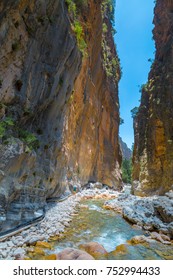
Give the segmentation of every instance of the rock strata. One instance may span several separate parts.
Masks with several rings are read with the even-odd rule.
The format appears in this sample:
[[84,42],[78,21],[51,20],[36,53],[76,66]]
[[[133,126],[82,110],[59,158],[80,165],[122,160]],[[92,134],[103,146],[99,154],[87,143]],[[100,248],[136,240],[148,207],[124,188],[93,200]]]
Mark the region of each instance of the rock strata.
[[[108,4],[103,8],[101,1],[87,0],[84,4],[78,5],[78,1],[52,0],[37,0],[25,1],[21,0],[17,1],[0,1],[0,58],[1,62],[0,67],[0,218],[0,232],[10,229],[41,215],[46,199],[60,196],[65,192],[66,188],[85,184],[89,181],[99,181],[117,189],[121,182],[121,174],[120,170],[121,158],[118,139],[119,117],[118,83],[120,76],[120,66],[112,35],[112,28],[110,16],[111,8]],[[72,12],[68,3],[72,3],[74,8],[76,3],[76,13]],[[103,26],[107,27],[103,31]]]
[[141,104],[137,113],[134,119],[135,140],[133,162],[134,166],[133,171],[133,193],[137,195],[146,196],[155,195],[153,194],[162,195],[172,189],[173,183],[173,101],[172,97],[173,75],[173,50],[172,46],[173,34],[173,2],[169,0],[156,0],[154,22],[155,26],[153,34],[156,44],[156,52],[155,59],[150,71],[147,84],[142,86],[142,91]]

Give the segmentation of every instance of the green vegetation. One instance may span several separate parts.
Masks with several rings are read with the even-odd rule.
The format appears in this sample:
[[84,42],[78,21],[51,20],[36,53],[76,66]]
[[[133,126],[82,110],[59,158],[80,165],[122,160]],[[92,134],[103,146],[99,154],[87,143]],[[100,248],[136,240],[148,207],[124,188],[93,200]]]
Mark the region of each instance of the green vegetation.
[[7,133],[8,129],[13,126],[14,126],[14,122],[12,118],[10,117],[6,117],[5,119],[0,121],[0,138],[4,137]]
[[39,147],[39,141],[35,135],[28,131],[27,130],[19,129],[19,138],[25,143],[26,143],[31,150],[34,149],[40,148]]
[[71,26],[72,24],[72,29],[74,32],[76,36],[77,42],[78,47],[83,56],[86,56],[87,54],[86,50],[87,46],[87,45],[84,38],[84,32],[83,27],[80,21],[79,16],[81,11],[87,4],[87,0],[65,0],[66,3],[68,7],[68,11],[72,20]]
[[102,27],[103,33],[106,33],[108,30],[108,28],[106,24],[107,23],[103,23]]
[[136,118],[137,115],[139,110],[139,107],[134,107],[131,111],[131,115],[133,119]]
[[[104,0],[102,3],[102,22],[103,20],[102,29],[102,46],[103,62],[103,66],[105,70],[107,77],[110,77],[117,81],[119,80],[121,75],[120,62],[118,55],[114,53],[114,52],[108,44],[109,37],[108,36],[108,31],[111,27],[112,34],[115,34],[114,23],[114,11],[115,1],[113,0]],[[110,21],[110,24],[108,24],[108,21]]]
[[6,129],[3,122],[0,122],[0,138],[2,138],[5,134]]
[[78,46],[80,51],[82,52],[83,56],[86,56],[86,50],[87,46],[85,41],[84,38],[83,28],[80,23],[80,22],[76,20],[74,23],[73,27],[74,33],[75,31]]
[[105,70],[108,77],[112,77],[117,81],[118,81],[121,75],[120,62],[120,61],[117,55],[113,58],[112,57],[113,55],[110,47],[108,46],[106,37],[103,32],[102,40],[102,44],[103,62],[103,66]]
[[14,137],[17,138],[18,138],[24,142],[27,145],[26,150],[28,152],[32,151],[31,150],[39,148],[39,141],[35,135],[27,130],[21,129],[16,125],[14,119],[10,116],[6,117],[0,121],[0,137],[2,142],[6,145],[6,144],[14,142]]
[[131,184],[132,180],[132,160],[123,159],[122,164],[122,179],[124,183],[128,183]]
[[120,116],[120,125],[124,124],[124,118],[123,120]]
[[114,21],[115,5],[115,0],[106,0],[102,1],[102,14],[103,12],[104,16],[107,16],[111,22],[112,26],[114,25]]
[[149,79],[149,81],[145,84],[142,85],[140,89],[140,92],[150,92],[154,90],[155,89],[154,80],[155,79]]

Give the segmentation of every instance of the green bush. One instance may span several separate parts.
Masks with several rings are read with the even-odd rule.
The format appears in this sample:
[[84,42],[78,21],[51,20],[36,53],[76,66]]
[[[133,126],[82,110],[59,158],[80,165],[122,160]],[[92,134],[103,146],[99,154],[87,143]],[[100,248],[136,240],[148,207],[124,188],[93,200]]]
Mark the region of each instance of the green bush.
[[81,9],[82,8],[87,5],[87,0],[65,0],[66,3],[68,7],[68,11],[73,20],[72,27],[73,30],[76,36],[77,42],[78,47],[81,52],[83,55],[84,56],[86,55],[86,51],[87,45],[85,41],[84,36],[83,28],[79,20],[79,13]]
[[132,160],[123,159],[122,164],[122,179],[124,183],[128,183],[131,184],[132,180]]
[[10,117],[6,117],[5,119],[0,121],[0,138],[4,137],[5,136],[7,132],[10,127],[14,126],[14,122],[12,118]]
[[74,23],[73,29],[76,35],[77,42],[79,49],[82,53],[84,55],[86,55],[86,47],[87,47],[86,43],[84,39],[83,28],[80,23],[80,22],[76,20]]
[[0,138],[1,138],[5,135],[6,129],[4,123],[5,122],[0,122]]
[[67,3],[68,8],[68,12],[74,17],[76,17],[76,5],[73,0],[65,0],[66,5]]
[[18,134],[19,132],[19,138],[28,145],[30,149],[35,149],[39,148],[39,141],[35,135],[28,131],[27,130],[19,129]]

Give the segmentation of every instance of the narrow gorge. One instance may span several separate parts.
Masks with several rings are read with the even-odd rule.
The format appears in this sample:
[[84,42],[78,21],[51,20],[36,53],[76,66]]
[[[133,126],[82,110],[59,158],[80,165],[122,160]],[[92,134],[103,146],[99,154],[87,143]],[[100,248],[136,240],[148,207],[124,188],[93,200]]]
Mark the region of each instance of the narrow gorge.
[[[173,38],[173,3],[169,0],[156,0],[154,37],[156,44],[156,56],[150,72],[147,84],[143,86],[141,104],[134,118],[134,126],[135,138],[133,160],[132,186],[124,184],[122,178],[122,153],[130,159],[131,152],[119,136],[120,112],[118,85],[121,75],[120,60],[114,40],[116,17],[116,1],[112,0],[22,0],[10,1],[2,0],[0,6],[0,163],[0,259],[117,259],[121,258],[140,259],[173,259],[172,247],[173,243],[173,130],[172,122],[173,54],[172,42]],[[95,230],[90,224],[96,222]],[[108,243],[112,246],[111,250]]]

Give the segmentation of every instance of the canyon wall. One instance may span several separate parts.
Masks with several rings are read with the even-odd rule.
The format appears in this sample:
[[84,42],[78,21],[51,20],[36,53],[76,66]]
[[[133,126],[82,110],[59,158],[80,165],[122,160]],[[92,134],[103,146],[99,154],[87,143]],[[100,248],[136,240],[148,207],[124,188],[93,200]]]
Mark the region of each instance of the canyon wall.
[[130,160],[132,157],[132,151],[122,139],[123,138],[119,137],[119,141],[122,154],[122,158],[125,159]]
[[133,162],[134,166],[133,173],[133,193],[141,195],[152,195],[157,194],[161,195],[173,188],[173,1],[169,0],[157,0],[156,2],[154,20],[154,29],[153,34],[156,45],[156,53],[154,63],[152,64],[148,79],[148,83],[142,86],[142,93],[141,104],[134,120],[135,140]]
[[10,228],[40,215],[46,199],[61,196],[69,186],[79,183],[83,185],[90,181],[99,181],[117,189],[121,184],[121,154],[118,141],[119,115],[118,84],[120,73],[119,61],[113,41],[112,18],[110,1],[93,1],[35,0],[27,1],[23,0],[11,1],[2,0],[0,6],[0,144],[0,230]]

